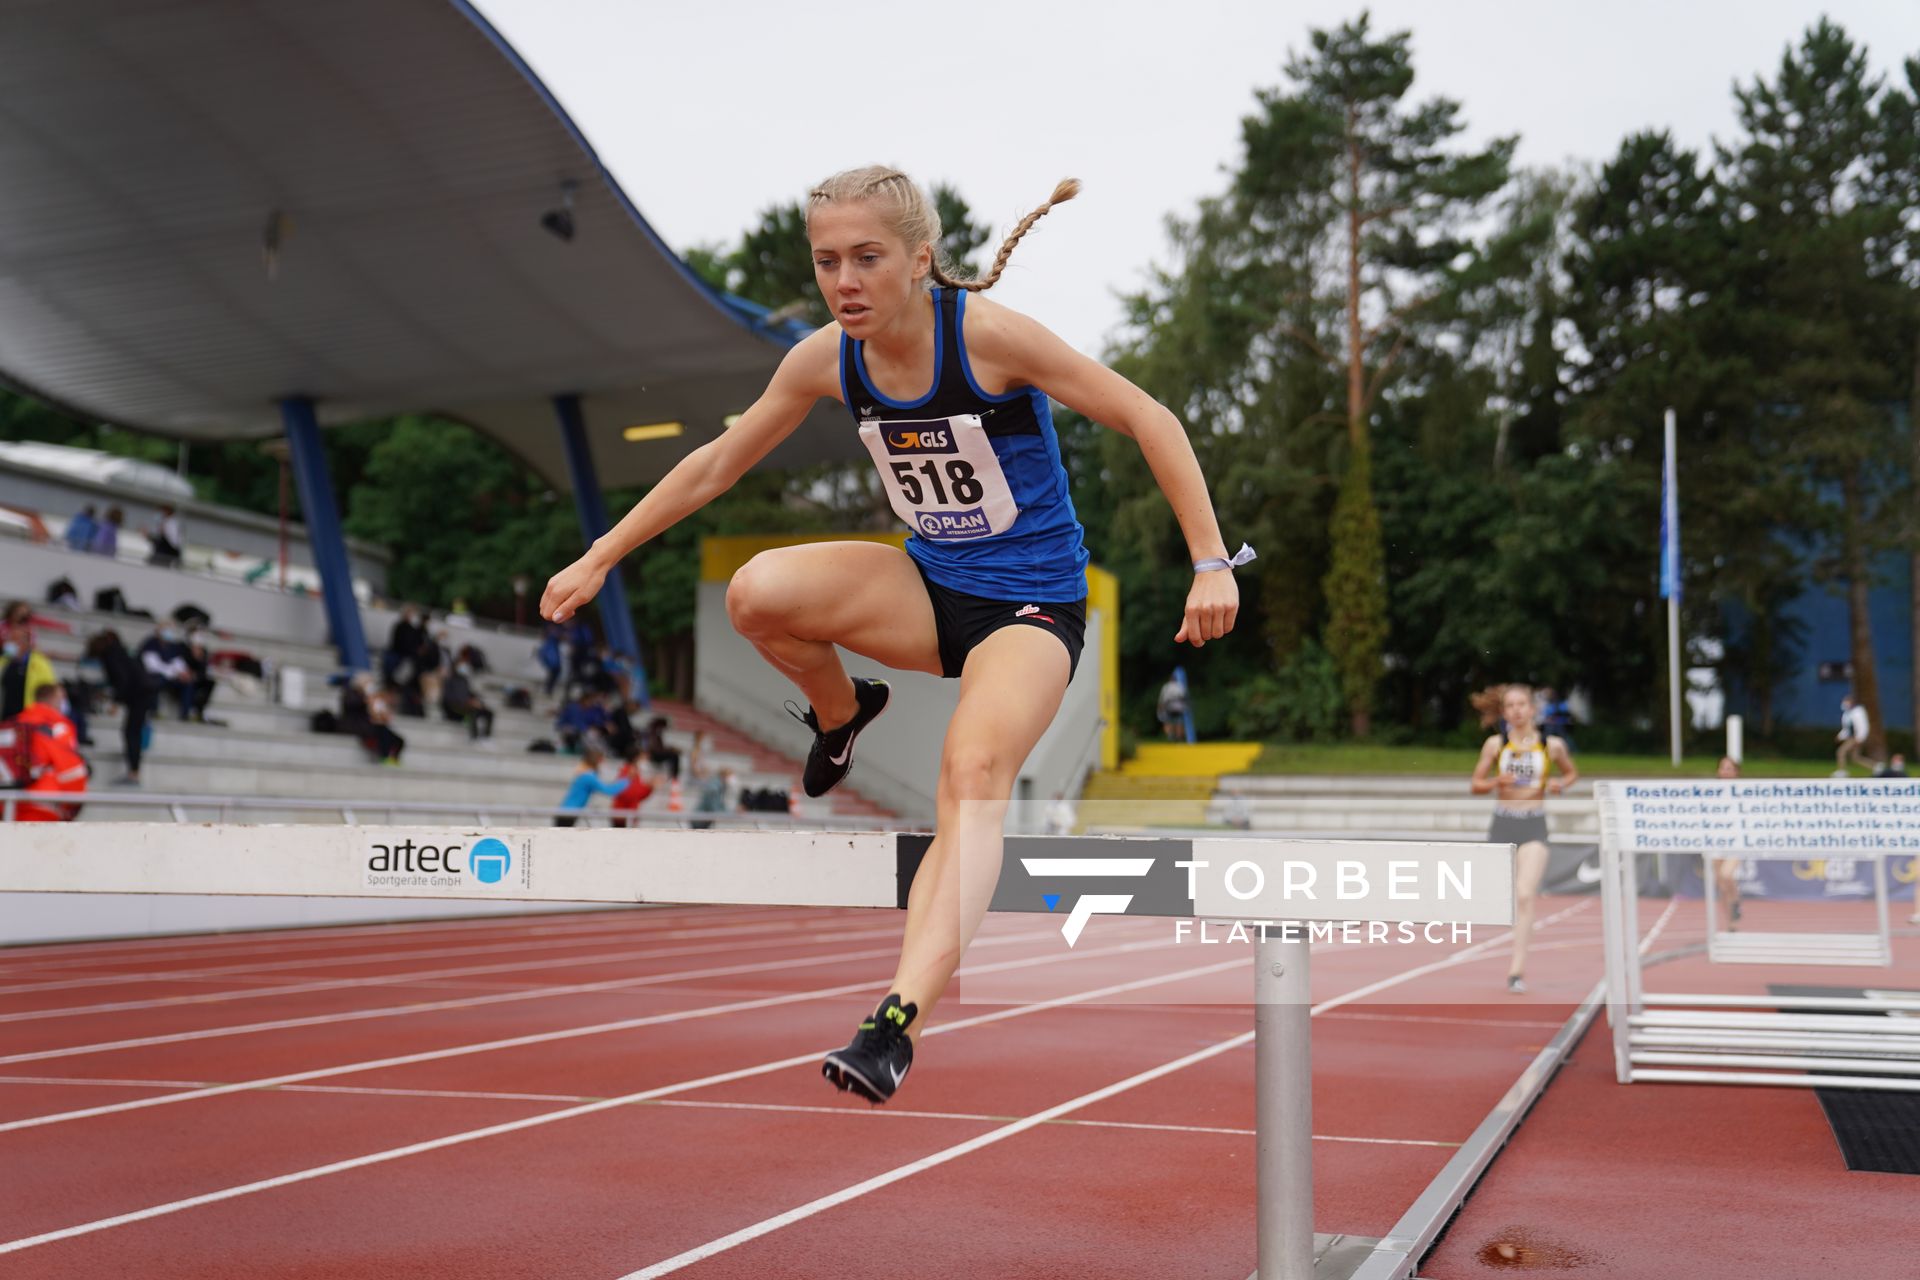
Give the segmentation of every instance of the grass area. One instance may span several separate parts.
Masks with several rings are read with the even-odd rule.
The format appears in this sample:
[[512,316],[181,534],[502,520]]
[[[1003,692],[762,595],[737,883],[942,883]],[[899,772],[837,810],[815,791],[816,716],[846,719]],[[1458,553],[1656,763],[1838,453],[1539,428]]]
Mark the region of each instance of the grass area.
[[[1477,759],[1475,751],[1425,746],[1394,746],[1359,743],[1313,744],[1267,744],[1249,771],[1258,774],[1327,775],[1382,775],[1405,774],[1469,776]],[[1686,758],[1676,769],[1667,756],[1584,753],[1575,756],[1583,777],[1705,777],[1714,775],[1720,756],[1704,753]],[[1744,763],[1743,777],[1826,777],[1832,772],[1832,762],[1814,759],[1749,756]],[[1855,777],[1867,777],[1866,771],[1855,771]]]

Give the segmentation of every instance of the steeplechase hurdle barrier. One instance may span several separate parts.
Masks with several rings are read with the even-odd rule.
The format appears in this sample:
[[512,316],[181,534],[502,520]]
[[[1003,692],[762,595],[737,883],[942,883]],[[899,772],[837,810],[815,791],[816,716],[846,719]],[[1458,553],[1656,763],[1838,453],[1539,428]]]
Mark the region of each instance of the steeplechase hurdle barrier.
[[1720,963],[1887,967],[1891,962],[1886,863],[1920,856],[1920,780],[1607,780],[1594,785],[1601,816],[1601,880],[1608,1011],[1618,1080],[1920,1091],[1920,996],[1754,995],[1646,992],[1643,983],[1644,960],[1636,944],[1640,853],[1813,862],[1841,858],[1872,863],[1875,926],[1870,930],[1720,934],[1715,927],[1713,876],[1705,865],[1710,958]]
[[[111,824],[12,824],[0,828],[0,892],[233,895],[458,899],[637,904],[903,908],[931,838],[925,834],[427,828]],[[1060,915],[1069,940],[1096,914],[1245,922],[1254,953],[1258,1280],[1315,1280],[1313,1220],[1310,940],[1280,925],[1354,921],[1419,924],[1507,925],[1513,920],[1513,846],[1480,843],[1136,837],[1010,836],[990,910]],[[1405,1276],[1416,1262],[1403,1247],[1370,1258]]]

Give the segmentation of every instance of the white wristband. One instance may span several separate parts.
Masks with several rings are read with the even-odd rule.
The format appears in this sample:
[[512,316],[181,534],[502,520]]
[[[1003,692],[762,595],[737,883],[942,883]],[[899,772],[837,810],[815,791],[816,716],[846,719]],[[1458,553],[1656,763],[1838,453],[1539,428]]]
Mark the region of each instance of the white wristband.
[[1232,569],[1248,563],[1256,558],[1256,553],[1251,546],[1243,542],[1241,548],[1229,559],[1215,557],[1193,561],[1193,569],[1196,573]]

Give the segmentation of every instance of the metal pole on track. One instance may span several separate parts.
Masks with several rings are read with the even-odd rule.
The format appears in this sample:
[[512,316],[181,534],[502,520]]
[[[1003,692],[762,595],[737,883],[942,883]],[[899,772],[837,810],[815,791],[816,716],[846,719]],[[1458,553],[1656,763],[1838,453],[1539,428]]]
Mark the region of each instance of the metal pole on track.
[[1670,584],[1668,599],[1668,627],[1670,740],[1672,764],[1677,768],[1682,760],[1682,696],[1684,684],[1680,616],[1681,580],[1678,518],[1676,413],[1668,407],[1664,418],[1665,468],[1663,527],[1667,535],[1662,550],[1667,559],[1664,577]]
[[1258,1280],[1312,1280],[1314,1269],[1311,1036],[1309,977],[1310,944],[1305,940],[1287,941],[1264,933],[1256,947],[1255,1063],[1257,1148]]

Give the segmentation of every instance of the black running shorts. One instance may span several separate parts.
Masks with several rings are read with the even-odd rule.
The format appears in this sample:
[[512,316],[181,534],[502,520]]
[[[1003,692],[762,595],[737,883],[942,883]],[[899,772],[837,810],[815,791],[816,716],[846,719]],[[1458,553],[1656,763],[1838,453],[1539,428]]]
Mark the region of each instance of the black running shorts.
[[1544,812],[1517,813],[1496,810],[1490,826],[1488,841],[1494,843],[1510,843],[1516,846],[1535,842],[1544,843],[1548,842],[1547,820]]
[[1077,666],[1084,644],[1086,617],[1086,599],[1070,602],[999,601],[956,592],[933,583],[921,569],[921,576],[934,610],[943,677],[958,678],[971,651],[993,633],[1007,626],[1021,625],[1038,627],[1056,636],[1066,648],[1070,663],[1070,679]]

